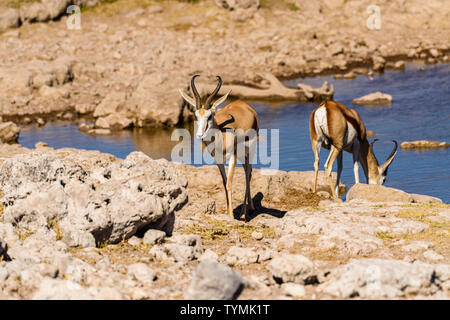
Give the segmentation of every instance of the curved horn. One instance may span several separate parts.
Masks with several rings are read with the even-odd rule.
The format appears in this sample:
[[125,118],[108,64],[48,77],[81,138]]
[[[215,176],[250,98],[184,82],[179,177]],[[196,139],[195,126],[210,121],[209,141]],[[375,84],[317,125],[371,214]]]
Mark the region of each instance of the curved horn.
[[191,80],[191,88],[195,98],[196,102],[196,107],[199,108],[201,103],[201,99],[199,94],[195,86],[195,78],[199,76],[198,74],[196,75],[194,75]]
[[386,171],[392,162],[397,152],[397,149],[398,145],[397,141],[393,140],[391,141],[394,142],[395,145],[391,153],[388,157],[384,164],[381,167],[383,171]]
[[373,146],[375,142],[379,140],[380,139],[374,139],[370,144],[370,146],[373,150]]
[[211,106],[211,102],[217,94],[218,93],[220,89],[222,84],[222,80],[220,76],[217,76],[218,84],[216,88],[212,93],[207,99],[205,103],[205,108],[209,109]]

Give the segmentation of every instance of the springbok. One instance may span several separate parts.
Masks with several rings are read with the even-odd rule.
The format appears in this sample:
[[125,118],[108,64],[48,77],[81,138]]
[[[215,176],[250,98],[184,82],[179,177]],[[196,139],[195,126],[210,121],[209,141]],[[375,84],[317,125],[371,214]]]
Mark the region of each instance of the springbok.
[[[242,163],[245,172],[246,186],[244,201],[240,217],[244,214],[247,219],[250,212],[255,210],[253,202],[251,197],[250,186],[252,171],[252,166],[251,162],[254,148],[258,139],[259,123],[257,113],[253,108],[243,101],[239,100],[233,102],[218,110],[217,109],[227,98],[231,91],[219,98],[215,100],[216,96],[221,88],[222,80],[220,76],[217,76],[218,84],[214,91],[209,95],[201,97],[198,92],[195,85],[195,78],[199,75],[194,75],[191,80],[191,87],[195,100],[181,90],[179,90],[180,94],[187,103],[189,110],[194,112],[197,122],[197,129],[195,134],[198,139],[202,140],[202,150],[206,148],[211,155],[215,160],[221,174],[226,196],[227,212],[229,216],[234,217],[232,206],[232,181],[237,159]],[[225,171],[225,161],[229,161],[228,168],[228,172]]]
[[[318,171],[319,167],[319,154],[322,146],[330,151],[328,158],[324,166],[333,197],[337,197],[339,191],[338,187],[342,170],[342,151],[345,150],[353,155],[355,183],[359,184],[359,167],[358,162],[361,162],[366,178],[368,184],[376,184],[380,185],[384,184],[389,167],[396,155],[398,143],[392,139],[395,145],[393,150],[385,162],[380,166],[373,152],[373,145],[377,138],[372,143],[368,143],[365,126],[359,114],[355,110],[350,109],[339,103],[334,101],[327,101],[320,104],[312,113],[309,120],[310,137],[315,158],[314,167],[315,171],[313,187],[313,192],[316,192]],[[331,175],[333,164],[336,158],[338,159],[337,178],[335,186],[333,186]]]

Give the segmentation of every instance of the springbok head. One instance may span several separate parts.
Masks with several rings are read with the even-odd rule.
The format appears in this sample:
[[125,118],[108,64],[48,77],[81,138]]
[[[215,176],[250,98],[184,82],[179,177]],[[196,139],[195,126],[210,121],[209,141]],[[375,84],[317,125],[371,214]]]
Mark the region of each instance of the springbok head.
[[209,129],[213,127],[214,116],[216,111],[216,108],[224,102],[227,98],[231,90],[223,96],[215,100],[216,96],[220,89],[222,84],[222,80],[220,76],[217,76],[218,84],[214,91],[209,95],[201,97],[198,92],[195,85],[195,78],[200,75],[194,75],[191,80],[191,88],[194,95],[194,99],[186,94],[183,90],[178,90],[183,98],[188,104],[190,110],[195,114],[197,122],[197,129],[196,136],[198,139],[202,139],[206,137]]
[[[376,165],[376,170],[370,170],[370,167],[369,170],[369,176],[368,183],[370,184],[374,184],[383,185],[385,182],[389,167],[394,159],[397,152],[398,145],[397,141],[393,140],[391,141],[395,143],[394,147],[392,151],[385,162],[380,166],[377,161],[375,161]],[[378,139],[376,139],[370,143],[370,151],[373,155],[373,146],[376,141],[378,141]]]

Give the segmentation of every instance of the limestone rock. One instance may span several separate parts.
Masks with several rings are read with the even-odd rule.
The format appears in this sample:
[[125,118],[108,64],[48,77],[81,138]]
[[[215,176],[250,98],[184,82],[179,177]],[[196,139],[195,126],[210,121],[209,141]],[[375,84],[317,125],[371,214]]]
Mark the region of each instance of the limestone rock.
[[372,105],[387,104],[391,104],[392,102],[392,97],[391,95],[379,92],[375,92],[356,99],[353,99],[352,103],[354,104],[365,105]]
[[100,117],[109,115],[118,112],[120,112],[123,108],[126,98],[126,96],[124,92],[118,92],[112,91],[114,92],[109,93],[95,109],[94,113],[94,117]]
[[293,254],[283,254],[273,259],[269,264],[268,267],[271,273],[275,280],[283,283],[290,282],[301,284],[307,283],[310,278],[314,275],[314,263],[307,258],[301,255]]
[[234,246],[230,248],[225,257],[226,262],[229,264],[238,264],[245,265],[253,263],[256,263],[258,260],[258,254],[250,248],[246,248]]
[[143,239],[143,243],[149,245],[153,245],[162,242],[166,236],[166,234],[164,231],[153,229],[149,229],[149,230],[145,232]]
[[10,28],[18,27],[20,19],[19,10],[12,8],[6,9],[2,7],[0,7],[0,31],[3,31]]
[[285,295],[286,294],[287,296],[298,297],[302,297],[306,295],[305,287],[302,285],[294,283],[283,283],[281,287]]
[[5,123],[0,123],[0,139],[2,143],[9,143],[16,142],[19,136],[20,130],[20,129],[15,123],[11,122],[3,122]]
[[203,300],[227,300],[236,299],[240,294],[244,286],[244,282],[243,278],[229,267],[209,260],[201,261],[195,268],[193,273],[191,282],[185,293],[184,299]]
[[434,197],[423,195],[409,194],[401,190],[383,186],[379,185],[375,185],[363,184],[360,183],[355,185],[348,191],[347,196],[347,201],[350,201],[354,199],[362,199],[371,202],[393,202],[416,203],[442,203],[442,200]]
[[140,282],[149,283],[150,283],[156,279],[156,272],[146,265],[147,264],[141,263],[135,263],[133,264],[128,266],[128,274],[131,275]]
[[105,117],[101,117],[96,120],[95,125],[98,128],[114,130],[121,130],[130,127],[132,124],[132,120],[121,114],[114,113],[109,115]]
[[446,148],[450,147],[450,143],[426,140],[419,140],[417,141],[405,141],[401,143],[400,147],[403,149],[429,149],[442,148]]
[[439,284],[447,280],[446,274],[441,275],[437,275],[436,270],[436,266],[419,262],[411,263],[395,260],[367,259],[352,259],[349,263],[335,271],[335,273],[329,281],[321,286],[324,292],[343,298],[358,297],[363,299],[386,298],[394,298],[401,297],[407,294],[431,294],[437,291]]
[[[47,228],[48,220],[56,220],[65,240],[71,245],[92,246],[92,238],[86,238],[82,232],[89,232],[95,239],[96,243],[116,243],[133,235],[140,229],[166,217],[183,206],[187,199],[185,188],[186,180],[165,164],[167,160],[153,160],[139,152],[133,152],[125,160],[117,162],[114,157],[96,152],[81,152],[67,151],[62,158],[63,151],[46,151],[29,154],[4,160],[0,168],[0,185],[4,195],[3,200],[5,207],[3,215],[5,220],[20,229],[32,231]],[[93,163],[97,163],[96,167],[92,168]]]

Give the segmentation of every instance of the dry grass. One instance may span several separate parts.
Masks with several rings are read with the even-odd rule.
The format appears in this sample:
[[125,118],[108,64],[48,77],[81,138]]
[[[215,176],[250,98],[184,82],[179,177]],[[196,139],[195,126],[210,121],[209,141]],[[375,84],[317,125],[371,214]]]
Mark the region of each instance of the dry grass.
[[26,231],[18,233],[18,237],[19,239],[22,243],[30,236],[35,232],[32,231]]
[[430,226],[425,231],[415,234],[393,235],[387,232],[379,232],[377,235],[378,238],[389,241],[402,239],[408,242],[415,240],[427,240],[439,245],[446,247],[450,245],[450,222],[439,222],[429,218],[435,216],[436,216],[440,209],[445,208],[449,208],[450,206],[445,204],[415,204],[402,206],[406,208],[395,213],[396,217],[414,220],[428,224]]
[[326,198],[320,196],[315,193],[309,192],[305,192],[293,188],[289,188],[284,191],[283,195],[279,201],[275,201],[272,199],[267,199],[271,203],[276,204],[278,209],[289,210],[293,210],[302,207],[311,207],[311,210],[315,210],[312,208],[318,208],[318,205],[321,200],[325,200]]
[[48,228],[53,230],[56,234],[56,240],[61,240],[62,238],[62,231],[59,227],[59,224],[57,220],[56,219],[52,219],[48,218],[47,221],[47,226]]
[[37,0],[1,0],[0,3],[0,5],[4,5],[3,4],[7,7],[12,8],[19,8],[24,4],[34,2],[41,2]]
[[378,232],[376,235],[377,238],[384,240],[392,240],[396,238],[396,237],[388,232]]
[[242,240],[248,240],[252,238],[251,235],[254,231],[258,231],[262,233],[265,238],[275,238],[275,232],[272,228],[266,227],[256,227],[251,225],[245,224],[238,224],[212,218],[206,217],[202,220],[206,223],[202,225],[191,225],[183,228],[183,231],[187,233],[198,234],[201,238],[203,243],[207,245],[212,243],[216,241],[221,241],[227,240],[230,233],[235,229]]

